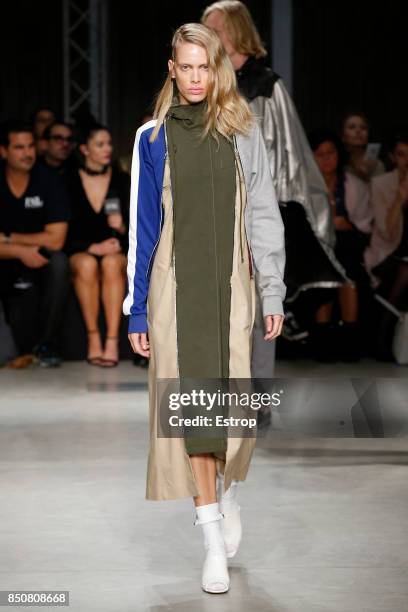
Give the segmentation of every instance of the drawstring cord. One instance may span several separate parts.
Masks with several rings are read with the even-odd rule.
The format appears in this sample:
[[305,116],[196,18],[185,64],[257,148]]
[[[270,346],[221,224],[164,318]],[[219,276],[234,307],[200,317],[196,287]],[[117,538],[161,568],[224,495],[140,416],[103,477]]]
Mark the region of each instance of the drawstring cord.
[[239,186],[240,208],[239,230],[240,238],[240,245],[241,263],[244,263],[243,249],[242,238],[242,227],[243,207],[243,203],[242,186],[240,170],[240,160],[239,155],[236,144],[235,136],[233,136],[233,140],[236,166],[237,170]]

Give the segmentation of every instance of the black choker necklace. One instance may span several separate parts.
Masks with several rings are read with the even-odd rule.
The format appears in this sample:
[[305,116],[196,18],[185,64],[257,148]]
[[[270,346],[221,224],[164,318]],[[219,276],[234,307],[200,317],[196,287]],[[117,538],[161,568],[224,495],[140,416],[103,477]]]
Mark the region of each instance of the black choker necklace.
[[108,170],[110,167],[109,163],[108,165],[102,166],[104,167],[100,170],[93,170],[89,168],[84,165],[82,168],[86,174],[88,174],[90,176],[95,176],[102,175],[106,174]]

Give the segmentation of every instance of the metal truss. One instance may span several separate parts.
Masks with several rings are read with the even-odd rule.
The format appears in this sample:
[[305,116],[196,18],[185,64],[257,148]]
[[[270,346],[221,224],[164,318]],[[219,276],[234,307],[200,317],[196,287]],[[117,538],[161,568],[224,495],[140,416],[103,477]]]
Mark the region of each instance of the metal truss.
[[66,121],[71,121],[78,116],[91,113],[97,120],[103,123],[107,123],[107,0],[63,0],[64,77],[64,116]]

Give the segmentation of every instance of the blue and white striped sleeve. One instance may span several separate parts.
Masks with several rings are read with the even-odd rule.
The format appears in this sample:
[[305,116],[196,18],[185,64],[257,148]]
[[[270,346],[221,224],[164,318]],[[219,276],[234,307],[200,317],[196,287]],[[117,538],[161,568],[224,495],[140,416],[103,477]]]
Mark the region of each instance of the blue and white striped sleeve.
[[147,123],[137,130],[132,158],[129,231],[129,245],[127,271],[128,283],[128,293],[123,304],[123,311],[125,315],[129,315],[128,333],[147,332],[147,302],[150,270],[149,265],[160,234],[160,218],[161,192],[156,182],[149,141],[149,136],[155,121]]

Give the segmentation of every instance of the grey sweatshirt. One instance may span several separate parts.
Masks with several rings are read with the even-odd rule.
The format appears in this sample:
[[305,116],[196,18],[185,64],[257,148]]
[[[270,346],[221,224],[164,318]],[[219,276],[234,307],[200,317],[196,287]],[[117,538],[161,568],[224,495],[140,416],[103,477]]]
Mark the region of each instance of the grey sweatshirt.
[[285,262],[284,228],[271,175],[267,153],[259,127],[256,122],[247,136],[237,134],[235,139],[238,153],[242,164],[247,193],[247,205],[245,209],[245,227],[255,269],[255,277],[262,303],[263,316],[274,314],[283,314],[283,303],[286,293],[286,287],[283,281]]

